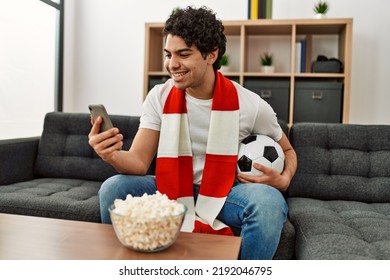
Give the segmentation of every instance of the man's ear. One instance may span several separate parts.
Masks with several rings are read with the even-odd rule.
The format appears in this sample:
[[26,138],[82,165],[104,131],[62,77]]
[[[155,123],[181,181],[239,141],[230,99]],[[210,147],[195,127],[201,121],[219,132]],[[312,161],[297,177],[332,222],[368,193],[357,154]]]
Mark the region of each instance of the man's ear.
[[209,53],[207,57],[208,63],[212,65],[216,60],[218,58],[218,54],[219,50],[218,49],[214,51],[210,53]]

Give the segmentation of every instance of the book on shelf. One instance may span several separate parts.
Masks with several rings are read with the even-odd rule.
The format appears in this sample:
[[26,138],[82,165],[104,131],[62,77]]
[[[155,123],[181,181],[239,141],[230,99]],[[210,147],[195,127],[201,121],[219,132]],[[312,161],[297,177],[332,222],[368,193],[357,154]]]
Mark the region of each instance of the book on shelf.
[[248,19],[249,19],[253,20],[258,18],[258,0],[248,0]]
[[266,18],[266,4],[267,0],[259,0],[259,10],[258,12],[259,18],[264,19]]
[[300,41],[301,45],[301,67],[300,72],[302,73],[306,72],[306,48],[307,42],[306,44],[306,39],[303,39]]
[[300,73],[301,71],[301,62],[302,46],[301,41],[299,41],[295,43],[295,67],[294,72],[296,73]]
[[301,39],[300,39],[296,42],[295,49],[295,73],[305,73],[306,71],[306,55],[307,49],[306,51],[307,45],[307,43],[305,38]]
[[251,20],[258,19],[268,19],[272,18],[272,0],[248,0],[248,19],[253,19]]
[[272,0],[266,0],[266,18],[268,19],[272,19]]

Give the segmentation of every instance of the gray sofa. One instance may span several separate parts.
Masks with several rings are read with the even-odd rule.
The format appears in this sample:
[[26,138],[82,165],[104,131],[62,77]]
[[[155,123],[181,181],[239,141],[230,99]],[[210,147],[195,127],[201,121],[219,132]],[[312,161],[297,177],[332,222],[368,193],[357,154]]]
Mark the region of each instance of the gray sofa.
[[290,138],[298,156],[298,169],[286,196],[289,207],[289,218],[296,230],[295,255],[296,259],[390,259],[390,125],[380,125],[309,124],[293,124],[290,134]]
[[[99,158],[89,146],[87,136],[91,127],[89,114],[55,113],[46,114],[44,125],[44,129],[41,137],[22,139],[4,140],[0,141],[0,212],[6,213],[95,222],[100,222],[100,213],[97,193],[103,180],[117,173],[114,169]],[[139,117],[112,116],[114,124],[119,127],[124,135],[124,148],[126,149],[130,147],[134,135],[138,128]]]
[[[288,191],[285,195],[290,208],[289,219],[284,226],[279,246],[274,259],[390,259],[390,206],[390,126],[358,126],[335,124],[331,125],[319,124],[294,124],[290,133],[291,140],[298,154],[299,164],[297,173]],[[115,170],[99,158],[89,146],[87,136],[90,129],[89,114],[63,113],[48,113],[45,118],[43,134],[39,137],[7,140],[0,140],[0,212],[6,213],[95,222],[100,222],[100,214],[97,193],[103,180],[115,174]],[[129,148],[139,125],[139,117],[120,116],[112,115],[111,119],[124,135],[124,149]],[[148,174],[154,174],[154,164],[152,164]],[[287,125],[281,121],[282,128],[287,132]]]

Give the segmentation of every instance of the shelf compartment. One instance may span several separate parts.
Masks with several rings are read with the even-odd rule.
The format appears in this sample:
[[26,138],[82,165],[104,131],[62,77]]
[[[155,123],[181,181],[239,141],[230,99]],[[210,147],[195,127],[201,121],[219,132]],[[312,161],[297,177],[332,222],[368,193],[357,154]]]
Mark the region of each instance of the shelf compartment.
[[290,88],[290,83],[289,79],[256,78],[253,77],[249,78],[244,78],[244,87],[258,94],[264,100],[271,105],[277,115],[278,119],[285,120],[288,124],[289,120],[289,110]]
[[342,119],[342,89],[343,85],[342,82],[333,81],[325,82],[323,81],[319,82],[295,81],[294,98],[294,118],[293,116],[294,123],[299,122],[311,122],[334,123],[340,123]]

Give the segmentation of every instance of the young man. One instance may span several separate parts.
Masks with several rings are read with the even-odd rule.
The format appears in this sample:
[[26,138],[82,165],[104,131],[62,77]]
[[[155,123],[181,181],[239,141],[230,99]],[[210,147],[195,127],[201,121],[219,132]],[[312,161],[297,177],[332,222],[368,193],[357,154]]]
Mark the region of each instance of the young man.
[[[165,66],[171,78],[164,84],[158,85],[150,91],[144,103],[139,130],[129,151],[117,151],[122,145],[123,135],[115,128],[98,134],[102,121],[100,117],[94,123],[89,136],[89,142],[99,156],[114,167],[121,174],[110,178],[104,182],[99,192],[102,222],[111,223],[108,208],[116,198],[124,199],[127,195],[140,196],[145,193],[152,194],[157,190],[184,203],[188,209],[183,227],[184,231],[224,234],[232,234],[231,228],[239,228],[243,239],[240,255],[240,259],[271,259],[277,248],[282,228],[287,216],[288,208],[281,192],[287,189],[296,169],[296,155],[286,136],[278,124],[276,115],[270,106],[256,94],[227,79],[219,72],[220,60],[226,49],[226,38],[223,32],[224,27],[212,11],[204,7],[197,9],[189,7],[185,9],[175,9],[166,22],[164,30],[165,40]],[[236,164],[239,141],[252,134],[265,134],[276,140],[285,152],[285,168],[281,175],[272,169],[259,165],[253,166],[264,173],[260,176],[250,176],[236,173]],[[145,176],[147,170],[157,153],[156,176]]]

